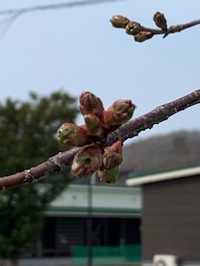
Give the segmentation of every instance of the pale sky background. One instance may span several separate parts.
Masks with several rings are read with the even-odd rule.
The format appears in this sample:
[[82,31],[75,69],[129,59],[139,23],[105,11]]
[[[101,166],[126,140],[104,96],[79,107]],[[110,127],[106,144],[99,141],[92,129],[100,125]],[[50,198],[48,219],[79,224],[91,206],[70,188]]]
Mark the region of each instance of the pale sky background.
[[[8,97],[15,99],[27,99],[30,89],[45,96],[61,87],[73,96],[78,97],[82,91],[90,90],[102,99],[106,108],[114,101],[121,98],[130,99],[138,106],[133,117],[137,117],[153,109],[159,105],[174,100],[199,88],[200,78],[200,54],[199,50],[200,44],[200,25],[170,36],[163,40],[161,36],[157,36],[150,40],[143,43],[137,43],[133,41],[133,37],[125,34],[123,30],[113,28],[108,20],[115,14],[121,14],[146,26],[154,26],[152,18],[156,11],[162,11],[168,20],[168,25],[188,22],[199,18],[200,0],[152,1],[143,1],[123,0],[99,4],[65,9],[33,12],[22,15],[17,18],[0,41],[0,101],[4,101]],[[199,121],[200,107],[198,105],[174,116],[167,121],[141,134],[136,140],[140,138],[183,129],[200,129]],[[55,0],[20,0],[0,0],[0,10],[15,8],[20,8],[43,4],[60,3]],[[80,124],[84,121],[79,117],[76,123]],[[0,24],[0,33],[4,31],[3,24]],[[0,22],[4,20],[8,16],[0,16]]]

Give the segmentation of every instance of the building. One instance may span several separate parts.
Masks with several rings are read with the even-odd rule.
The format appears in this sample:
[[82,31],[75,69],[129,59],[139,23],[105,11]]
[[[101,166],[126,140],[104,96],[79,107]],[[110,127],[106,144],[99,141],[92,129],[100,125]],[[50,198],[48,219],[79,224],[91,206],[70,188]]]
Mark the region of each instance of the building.
[[[140,245],[140,231],[141,209],[141,192],[140,188],[123,187],[100,185],[96,186],[92,185],[69,185],[69,187],[56,199],[50,204],[45,213],[45,221],[39,245],[38,244],[37,256],[47,257],[52,256],[62,256],[71,255],[72,248],[87,246],[89,241],[92,241],[92,246],[110,246],[108,247],[123,246],[133,244]],[[88,230],[91,230],[92,234],[88,234]],[[92,239],[88,239],[92,236]]]
[[142,257],[143,265],[164,265],[169,266],[176,265],[177,259],[181,265],[186,265],[190,266],[195,265],[200,265],[200,181],[200,166],[196,167],[144,176],[141,176],[137,178],[131,178],[127,180],[127,185],[132,186],[142,186],[142,202],[143,200],[141,241],[142,243]]

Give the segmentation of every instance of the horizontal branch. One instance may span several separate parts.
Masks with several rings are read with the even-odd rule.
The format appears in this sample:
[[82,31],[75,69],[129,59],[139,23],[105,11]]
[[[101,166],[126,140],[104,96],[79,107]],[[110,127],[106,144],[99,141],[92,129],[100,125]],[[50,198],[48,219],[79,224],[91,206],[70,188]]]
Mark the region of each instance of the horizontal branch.
[[[107,137],[106,145],[108,146],[119,140],[125,141],[130,138],[137,136],[140,132],[152,128],[156,124],[158,124],[166,120],[171,116],[196,104],[200,103],[200,90],[197,90],[189,94],[176,100],[160,106],[156,108],[150,112],[128,122],[115,131],[109,134]],[[46,177],[55,175],[59,173],[64,170],[67,166],[71,165],[73,159],[75,155],[81,148],[74,148],[68,151],[59,153],[46,161],[36,166],[22,172],[0,178],[0,190],[4,190],[12,187],[19,186],[36,182]]]
[[171,116],[190,107],[199,103],[200,103],[200,90],[197,90],[185,96],[173,101],[166,104],[164,104],[156,108],[150,112],[139,117],[135,119],[129,121],[118,129],[110,134],[107,139],[107,145],[111,145],[113,143],[118,140],[122,140],[123,142],[130,138],[132,138],[136,136],[142,131],[147,130],[145,129],[150,129],[156,124],[158,124],[166,120]]
[[0,190],[4,190],[11,187],[14,187],[22,185],[34,183],[40,180],[57,174],[63,171],[67,166],[71,164],[74,157],[80,148],[74,148],[70,150],[65,152],[61,152],[54,156],[50,158],[46,161],[36,166],[18,173],[12,175],[6,176],[0,178]]

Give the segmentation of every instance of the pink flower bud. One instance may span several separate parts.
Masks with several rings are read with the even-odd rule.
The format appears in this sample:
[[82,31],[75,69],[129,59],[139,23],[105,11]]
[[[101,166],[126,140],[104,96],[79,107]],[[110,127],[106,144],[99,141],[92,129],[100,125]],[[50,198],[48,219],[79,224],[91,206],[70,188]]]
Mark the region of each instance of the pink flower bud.
[[83,115],[90,114],[92,114],[98,117],[98,118],[102,118],[104,109],[102,101],[101,102],[100,98],[96,97],[93,93],[86,91],[87,92],[83,92],[80,96],[80,107],[79,105],[80,110]]
[[86,130],[80,126],[75,125],[72,123],[63,123],[57,131],[57,140],[63,145],[68,147],[79,146],[86,144],[88,136]]
[[127,24],[128,24],[130,20],[127,18],[121,15],[114,15],[110,20],[111,23],[113,27],[118,28],[125,28]]
[[71,168],[71,172],[74,176],[85,177],[92,175],[95,172],[101,167],[102,163],[102,155],[100,150],[98,146],[94,144],[93,144],[83,148],[81,151],[76,154],[73,160],[72,166]]
[[102,181],[109,184],[114,184],[116,181],[118,177],[119,171],[119,167],[116,167],[109,170],[105,170],[107,169],[100,170],[97,172],[100,179]]
[[108,170],[109,169],[119,166],[122,162],[123,161],[122,152],[122,145],[121,141],[117,141],[112,145],[104,149],[103,160],[103,167]]
[[104,124],[109,127],[109,126],[113,126],[120,125],[126,122],[131,118],[136,107],[131,101],[132,100],[119,100],[115,102],[108,108],[108,110],[104,112]]
[[98,117],[92,114],[87,114],[85,115],[84,116],[85,123],[87,130],[87,132],[89,136],[99,136],[103,135],[103,129],[101,125],[101,123]]
[[118,153],[122,154],[122,142],[120,141],[116,141],[116,142],[111,145],[112,146],[105,147],[104,152],[106,154],[108,154],[112,152]]

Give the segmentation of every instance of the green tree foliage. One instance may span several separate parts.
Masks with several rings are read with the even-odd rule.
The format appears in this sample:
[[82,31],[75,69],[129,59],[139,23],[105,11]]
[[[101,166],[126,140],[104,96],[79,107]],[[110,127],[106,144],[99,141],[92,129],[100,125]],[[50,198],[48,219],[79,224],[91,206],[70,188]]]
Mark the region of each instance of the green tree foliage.
[[[61,91],[58,91],[47,97],[41,97],[31,91],[29,100],[23,101],[8,99],[3,103],[0,104],[0,175],[2,176],[21,171],[43,162],[61,150],[55,138],[55,134],[59,126],[64,122],[74,122],[78,111],[76,103],[76,99]],[[20,187],[1,192],[0,197],[0,258],[18,258],[20,253],[31,247],[34,241],[38,236],[42,225],[43,213],[48,203],[56,197],[66,186],[70,179],[68,170],[61,175],[56,176],[43,181],[42,186],[40,182],[37,184]]]

